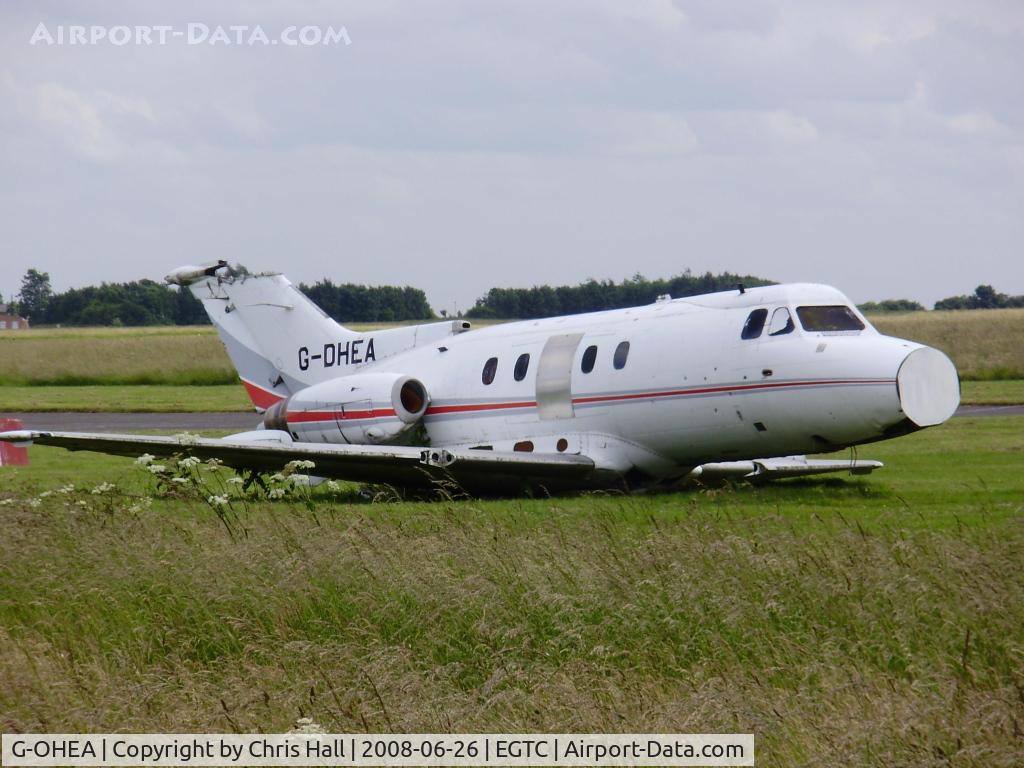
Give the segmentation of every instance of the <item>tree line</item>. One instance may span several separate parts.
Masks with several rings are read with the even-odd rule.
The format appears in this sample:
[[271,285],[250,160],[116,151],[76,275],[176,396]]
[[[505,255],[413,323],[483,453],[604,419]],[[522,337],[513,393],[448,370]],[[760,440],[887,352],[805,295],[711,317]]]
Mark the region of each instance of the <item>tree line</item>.
[[[189,291],[146,280],[121,283],[105,283],[53,293],[49,273],[30,268],[23,278],[20,291],[10,310],[27,318],[34,325],[100,326],[197,325],[211,323],[202,305]],[[326,279],[311,285],[299,284],[298,288],[338,322],[390,322],[430,319],[435,316],[422,290],[409,287],[373,286],[334,283]],[[232,267],[232,274],[248,274],[245,267]]]
[[[53,293],[49,273],[28,269],[10,311],[28,318],[35,325],[97,326],[194,325],[210,323],[201,303],[187,290],[174,288],[151,280],[103,284]],[[650,280],[639,274],[620,282],[591,279],[577,285],[539,286],[528,288],[491,288],[465,315],[470,318],[527,319],[605,310],[648,304],[664,293],[676,298],[771,283],[763,278],[726,272],[694,275],[688,270],[672,278]],[[412,287],[370,286],[347,283],[337,284],[326,278],[309,285],[300,283],[297,288],[338,322],[394,322],[432,319],[436,317],[423,291]],[[1024,306],[1024,296],[1003,295],[989,285],[979,285],[972,294],[945,298],[935,303],[935,310],[971,310]],[[892,299],[858,305],[864,312],[904,312],[925,310],[922,304],[908,299]],[[231,274],[248,274],[244,266],[234,266]]]
[[578,285],[553,287],[546,285],[529,288],[492,288],[467,311],[466,317],[476,318],[527,319],[621,308],[652,303],[658,296],[667,294],[676,298],[736,288],[740,284],[749,287],[772,284],[770,280],[748,275],[739,275],[728,272],[715,275],[710,272],[695,276],[688,270],[672,278],[650,280],[639,274],[621,282],[589,280]]

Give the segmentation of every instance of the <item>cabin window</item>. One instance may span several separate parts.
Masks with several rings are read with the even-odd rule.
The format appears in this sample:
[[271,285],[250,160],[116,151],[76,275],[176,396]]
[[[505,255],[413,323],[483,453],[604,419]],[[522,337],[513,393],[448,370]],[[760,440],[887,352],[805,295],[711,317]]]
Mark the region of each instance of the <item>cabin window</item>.
[[805,331],[814,332],[860,331],[864,329],[864,324],[853,312],[849,307],[841,305],[831,305],[829,306],[802,306],[797,308],[797,314]]
[[613,365],[616,370],[621,370],[626,364],[630,346],[629,341],[622,341],[616,348],[613,357]]
[[769,327],[768,336],[777,336],[787,334],[793,331],[795,326],[788,308],[780,307],[774,310]]
[[767,317],[767,309],[761,308],[753,311],[748,315],[741,334],[741,338],[745,340],[755,339],[761,336]]
[[494,380],[496,374],[498,362],[497,357],[492,357],[487,360],[483,368],[482,375],[482,381],[484,385],[490,385]]
[[527,352],[519,356],[514,367],[514,379],[517,381],[522,381],[526,376],[529,366],[530,356]]
[[587,347],[582,357],[581,364],[581,370],[584,374],[588,374],[593,370],[595,363],[598,349],[596,345],[592,345]]

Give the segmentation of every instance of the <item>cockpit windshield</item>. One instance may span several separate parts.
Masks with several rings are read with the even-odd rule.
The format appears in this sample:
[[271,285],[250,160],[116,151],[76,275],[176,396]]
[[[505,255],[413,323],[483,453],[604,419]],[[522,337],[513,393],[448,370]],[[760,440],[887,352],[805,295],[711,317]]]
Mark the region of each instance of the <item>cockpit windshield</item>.
[[841,305],[830,305],[826,306],[801,306],[797,308],[797,314],[804,329],[809,332],[830,332],[859,331],[865,328],[864,324],[849,307]]

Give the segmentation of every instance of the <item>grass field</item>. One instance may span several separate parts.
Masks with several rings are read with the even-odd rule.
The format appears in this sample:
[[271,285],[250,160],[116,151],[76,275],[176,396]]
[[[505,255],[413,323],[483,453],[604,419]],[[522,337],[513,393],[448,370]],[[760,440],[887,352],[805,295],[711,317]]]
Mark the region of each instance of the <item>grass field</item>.
[[[234,370],[212,327],[117,329],[46,329],[0,332],[0,385],[90,385],[137,384],[200,385],[231,384],[236,380]],[[932,345],[950,354],[964,379],[994,380],[1024,379],[1024,309],[982,311],[928,312],[875,316],[871,318],[882,332]],[[352,325],[355,330],[373,330],[382,324]]]
[[204,470],[207,490],[179,490],[151,502],[152,480],[128,460],[33,447],[31,467],[0,469],[5,534],[0,540],[0,728],[10,731],[281,731],[303,715],[337,731],[754,731],[758,766],[1020,765],[1024,689],[1024,418],[967,419],[861,450],[888,465],[874,476],[643,496],[591,496],[542,500],[367,504],[342,491],[315,490],[305,504],[233,500],[234,537],[203,498],[223,482]]
[[924,312],[870,316],[872,323],[883,333],[924,343],[942,350],[947,353],[957,366],[963,379],[1024,379],[1024,309],[992,310]]

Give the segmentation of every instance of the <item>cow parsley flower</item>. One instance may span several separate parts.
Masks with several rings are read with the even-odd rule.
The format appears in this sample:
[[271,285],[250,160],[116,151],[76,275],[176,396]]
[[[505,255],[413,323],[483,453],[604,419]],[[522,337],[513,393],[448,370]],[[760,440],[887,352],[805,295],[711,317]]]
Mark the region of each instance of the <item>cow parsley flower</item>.
[[224,495],[212,495],[208,497],[207,502],[214,507],[223,507],[228,506],[229,502],[228,496]]
[[281,499],[286,495],[286,491],[282,488],[273,488],[267,491],[267,497],[270,499]]
[[189,456],[178,461],[178,466],[186,469],[191,468],[197,466],[201,463],[201,460],[193,456]]
[[93,495],[101,495],[109,492],[115,489],[116,485],[108,482],[104,482],[94,488],[89,492]]
[[243,485],[245,481],[242,477],[235,476],[234,477],[228,478],[226,482],[232,485]]
[[135,459],[135,464],[141,466],[147,466],[151,464],[155,458],[155,456],[149,453],[145,453]]
[[189,482],[188,478],[178,477],[172,477],[170,482],[181,485],[188,484]]

